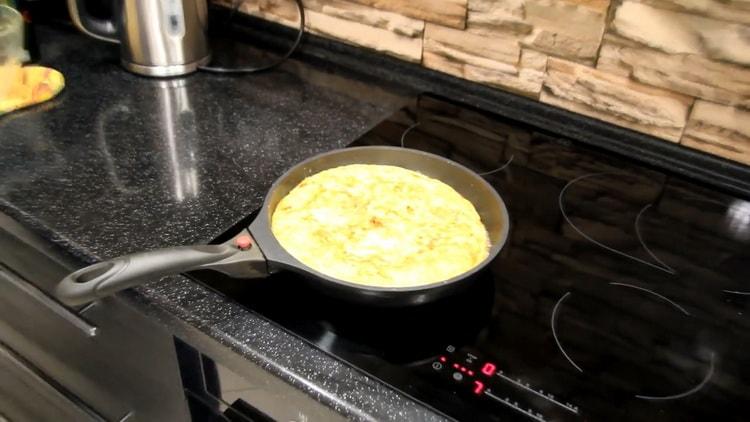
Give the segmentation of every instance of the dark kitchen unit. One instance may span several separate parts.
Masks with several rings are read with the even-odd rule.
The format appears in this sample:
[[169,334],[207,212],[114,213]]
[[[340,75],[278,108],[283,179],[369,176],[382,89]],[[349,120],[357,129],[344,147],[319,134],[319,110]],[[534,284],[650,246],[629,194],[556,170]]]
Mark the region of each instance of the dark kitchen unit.
[[172,336],[148,317],[118,300],[105,300],[73,308],[65,307],[54,299],[53,289],[60,276],[74,267],[74,262],[40,237],[4,215],[0,214],[0,342],[0,421],[73,421],[148,420],[181,421],[189,417],[184,401],[179,369]]
[[[482,174],[507,202],[511,218],[511,237],[499,256],[468,291],[433,304],[406,308],[381,308],[345,304],[307,287],[305,278],[282,272],[265,281],[238,281],[207,272],[193,274],[194,279],[219,291],[317,347],[452,418],[460,420],[741,420],[747,415],[750,392],[750,359],[744,349],[750,342],[750,284],[750,197],[724,192],[660,169],[635,162],[551,133],[426,94],[375,127],[350,146],[387,145],[419,149],[452,159]],[[255,216],[250,217],[216,241],[228,240]]]
[[[393,420],[446,421],[746,420],[750,407],[750,360],[745,350],[750,341],[750,169],[494,89],[482,87],[309,34],[302,49],[277,69],[251,77],[231,77],[201,73],[178,79],[146,79],[121,70],[118,50],[75,32],[69,24],[38,24],[41,63],[62,70],[68,84],[60,96],[45,104],[0,117],[0,422],[14,414],[33,420],[116,421],[284,421]],[[239,233],[252,220],[272,182],[297,162],[333,149],[369,145],[387,145],[427,151],[458,162],[481,175],[504,199],[510,215],[510,235],[499,256],[460,293],[423,306],[377,307],[348,304],[310,288],[302,277],[283,271],[263,280],[236,280],[206,270],[166,277],[83,306],[65,307],[54,295],[55,284],[67,273],[88,264],[132,252],[184,244],[220,243]],[[252,20],[250,29],[236,30],[240,42],[212,48],[216,58],[257,57],[258,48],[280,51],[289,46],[290,31]]]

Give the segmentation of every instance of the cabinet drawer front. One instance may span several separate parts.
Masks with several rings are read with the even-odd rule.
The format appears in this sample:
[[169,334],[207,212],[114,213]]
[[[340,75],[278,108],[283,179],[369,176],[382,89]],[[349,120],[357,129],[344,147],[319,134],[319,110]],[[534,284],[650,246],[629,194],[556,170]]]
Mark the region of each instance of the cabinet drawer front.
[[109,420],[119,420],[129,414],[135,415],[131,420],[183,421],[188,419],[172,338],[130,307],[112,298],[98,302],[87,308],[83,317],[78,312],[64,307],[27,281],[22,279],[6,268],[0,265],[0,342],[5,343],[25,359],[75,394]]
[[62,421],[105,422],[102,417],[71,393],[56,383],[0,342],[0,409],[0,415],[12,421]]
[[[96,327],[89,322],[84,318],[80,316],[80,311],[72,309],[66,307],[43,291],[20,277],[12,273],[6,268],[0,265],[0,282],[7,283],[6,288],[23,294],[34,300],[36,304],[45,309],[50,313],[55,315],[59,319],[82,331],[88,337],[92,337],[96,335]],[[4,287],[0,286],[0,289]]]

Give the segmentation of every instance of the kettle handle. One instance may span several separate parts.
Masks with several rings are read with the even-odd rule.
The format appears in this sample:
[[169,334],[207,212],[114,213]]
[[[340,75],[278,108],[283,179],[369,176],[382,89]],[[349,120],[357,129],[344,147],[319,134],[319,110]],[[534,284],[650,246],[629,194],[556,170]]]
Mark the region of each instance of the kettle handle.
[[70,16],[75,26],[82,32],[94,38],[113,43],[119,43],[117,37],[117,29],[112,20],[108,20],[94,17],[87,12],[85,4],[85,0],[68,0],[67,2]]

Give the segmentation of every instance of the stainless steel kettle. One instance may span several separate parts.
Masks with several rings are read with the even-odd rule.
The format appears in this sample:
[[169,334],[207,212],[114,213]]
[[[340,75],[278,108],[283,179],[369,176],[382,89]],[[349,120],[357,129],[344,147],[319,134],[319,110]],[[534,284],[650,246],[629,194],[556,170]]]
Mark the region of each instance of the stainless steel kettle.
[[207,0],[113,0],[113,17],[110,21],[89,15],[85,7],[86,0],[68,0],[68,8],[74,24],[83,32],[95,38],[120,44],[122,65],[130,71],[143,75],[161,77],[189,74],[210,61],[210,52],[207,41]]

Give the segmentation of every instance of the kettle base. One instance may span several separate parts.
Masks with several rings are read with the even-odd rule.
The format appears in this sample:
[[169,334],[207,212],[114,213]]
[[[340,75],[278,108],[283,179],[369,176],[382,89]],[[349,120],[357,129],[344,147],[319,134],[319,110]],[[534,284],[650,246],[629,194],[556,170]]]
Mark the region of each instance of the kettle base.
[[151,66],[138,64],[122,60],[121,63],[124,68],[131,72],[141,75],[153,77],[168,77],[185,75],[196,71],[201,66],[208,64],[212,58],[210,54],[198,60],[190,63],[171,65],[157,65]]

